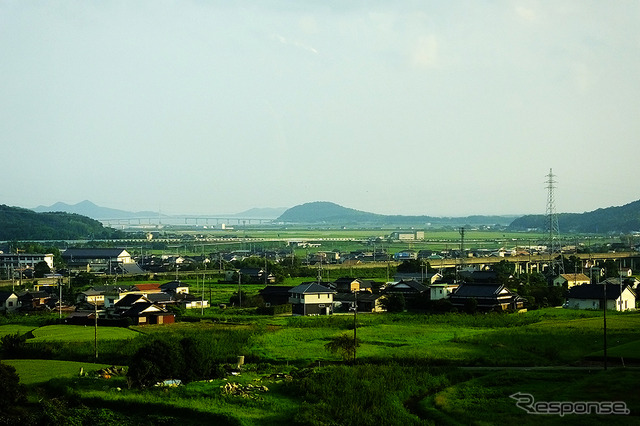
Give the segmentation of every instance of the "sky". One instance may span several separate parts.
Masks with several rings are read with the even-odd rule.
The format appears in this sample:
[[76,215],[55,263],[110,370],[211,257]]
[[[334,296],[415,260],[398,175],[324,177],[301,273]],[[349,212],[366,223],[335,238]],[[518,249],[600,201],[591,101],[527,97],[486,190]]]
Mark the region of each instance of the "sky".
[[555,211],[579,213],[640,200],[635,165],[640,149],[640,2],[633,0],[360,1],[254,1],[154,0],[48,1],[0,0],[0,142],[2,146],[0,204],[30,208],[62,202],[74,204],[87,199],[101,206],[131,211],[158,211],[168,214],[238,213],[254,207],[291,207],[312,201],[329,201],[354,209],[383,214],[443,216],[545,214],[547,206],[549,170],[553,170]]

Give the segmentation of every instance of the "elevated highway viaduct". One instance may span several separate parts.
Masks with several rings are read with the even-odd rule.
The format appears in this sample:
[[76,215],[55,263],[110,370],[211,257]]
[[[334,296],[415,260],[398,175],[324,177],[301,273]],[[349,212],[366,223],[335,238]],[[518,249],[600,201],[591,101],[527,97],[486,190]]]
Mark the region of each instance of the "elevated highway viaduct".
[[[546,266],[550,261],[550,257],[547,253],[540,255],[525,255],[521,256],[489,257],[451,258],[441,259],[431,259],[427,260],[432,268],[439,269],[445,269],[459,267],[463,265],[482,267],[505,261],[516,264],[517,272],[523,273],[542,272]],[[585,268],[595,265],[599,261],[603,261],[612,260],[620,263],[620,267],[625,268],[629,268],[635,272],[640,266],[640,252],[617,252],[615,253],[592,253],[588,254],[582,253],[577,254],[571,253],[564,253],[564,257],[574,256],[580,259]]]

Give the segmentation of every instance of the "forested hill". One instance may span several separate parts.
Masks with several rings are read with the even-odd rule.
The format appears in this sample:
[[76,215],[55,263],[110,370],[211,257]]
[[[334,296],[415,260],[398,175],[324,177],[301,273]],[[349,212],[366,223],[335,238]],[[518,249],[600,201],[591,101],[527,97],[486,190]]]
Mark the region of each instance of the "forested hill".
[[359,225],[363,224],[380,225],[419,225],[423,226],[428,223],[433,225],[442,226],[477,225],[493,225],[497,224],[506,226],[516,217],[512,216],[473,216],[452,218],[448,217],[416,216],[392,215],[384,215],[366,212],[344,207],[330,202],[311,202],[290,208],[283,213],[276,221],[287,223],[314,224],[347,225]]
[[[558,225],[561,233],[572,232],[597,233],[602,233],[621,232],[626,233],[636,231],[640,231],[640,200],[622,206],[603,208],[581,214],[571,213],[558,214]],[[514,220],[510,226],[510,230],[517,231],[531,229],[539,229],[543,230],[548,228],[547,219],[546,215],[527,215]]]
[[116,238],[122,238],[123,232],[110,228],[106,228],[98,221],[81,215],[59,212],[37,213],[31,210],[15,207],[0,205],[0,240],[58,240],[95,238],[93,239]]

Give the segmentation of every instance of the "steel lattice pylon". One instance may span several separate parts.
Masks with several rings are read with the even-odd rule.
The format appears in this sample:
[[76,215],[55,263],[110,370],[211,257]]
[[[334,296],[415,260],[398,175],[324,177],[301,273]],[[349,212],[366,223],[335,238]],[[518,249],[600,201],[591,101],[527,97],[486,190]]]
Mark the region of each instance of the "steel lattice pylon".
[[562,246],[559,235],[558,217],[556,213],[554,192],[556,181],[554,180],[555,176],[551,168],[546,181],[548,191],[546,215],[548,230],[548,249],[550,256],[549,271],[552,276],[564,273],[564,266],[562,256]]

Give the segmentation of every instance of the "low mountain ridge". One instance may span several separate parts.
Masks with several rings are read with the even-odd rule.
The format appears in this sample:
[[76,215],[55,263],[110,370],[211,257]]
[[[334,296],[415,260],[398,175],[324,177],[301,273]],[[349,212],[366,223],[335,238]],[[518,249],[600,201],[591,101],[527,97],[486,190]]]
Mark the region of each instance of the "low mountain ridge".
[[[640,231],[640,199],[622,206],[616,206],[598,209],[590,212],[580,213],[564,213],[558,214],[558,226],[561,233],[568,232],[601,233],[623,232],[624,233]],[[514,220],[509,227],[510,230],[519,231],[534,229],[544,230],[548,228],[548,217],[545,215],[527,215]]]
[[38,213],[28,209],[0,205],[0,240],[62,240],[85,239],[103,239],[122,238],[125,234],[112,228],[106,228],[98,221],[88,217],[73,213],[57,212],[46,212]]
[[351,225],[355,224],[421,226],[427,224],[445,226],[476,225],[500,225],[505,226],[511,223],[515,216],[487,216],[477,215],[457,218],[449,217],[384,215],[361,211],[341,206],[331,202],[319,201],[307,203],[290,208],[279,217],[275,222],[310,224]]

